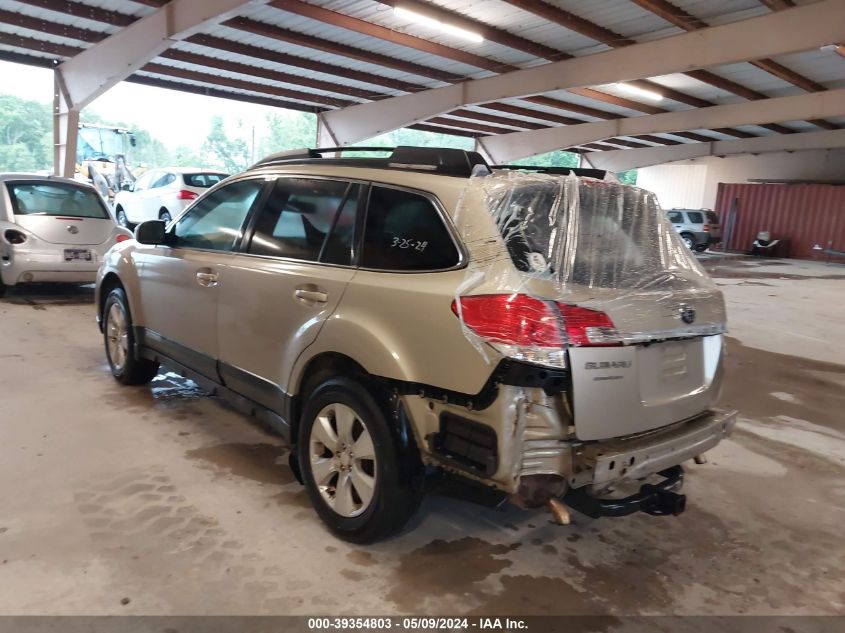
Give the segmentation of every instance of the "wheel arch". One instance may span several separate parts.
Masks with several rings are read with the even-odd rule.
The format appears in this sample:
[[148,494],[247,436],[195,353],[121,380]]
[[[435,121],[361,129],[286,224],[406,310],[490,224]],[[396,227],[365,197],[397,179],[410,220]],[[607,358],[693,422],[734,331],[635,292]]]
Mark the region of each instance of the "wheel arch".
[[[125,289],[118,275],[113,271],[108,271],[99,284],[99,290],[97,298],[97,314],[102,317],[107,297],[115,288]],[[101,323],[101,330],[102,328],[102,321]]]
[[[392,432],[396,448],[403,457],[400,463],[401,476],[410,481],[420,476],[422,467],[421,454],[410,418],[391,389],[390,380],[369,373],[363,366],[347,355],[336,352],[325,352],[316,355],[308,361],[300,375],[299,389],[296,395],[292,397],[289,410],[291,418],[290,425],[292,442],[296,443],[299,433],[300,419],[309,395],[320,385],[334,377],[340,377],[352,380],[362,386],[375,401],[382,411]],[[300,472],[299,463],[292,463],[295,474]],[[292,451],[291,458],[296,462],[297,451]],[[298,480],[302,483],[301,477],[297,475]],[[421,482],[414,482],[418,487]]]
[[368,386],[376,386],[380,381],[369,373],[364,367],[347,355],[336,352],[321,352],[310,358],[296,375],[291,377],[291,400],[289,409],[291,433],[291,437],[296,439],[299,429],[299,424],[304,404],[314,389],[327,379],[336,376],[342,376],[354,379]]

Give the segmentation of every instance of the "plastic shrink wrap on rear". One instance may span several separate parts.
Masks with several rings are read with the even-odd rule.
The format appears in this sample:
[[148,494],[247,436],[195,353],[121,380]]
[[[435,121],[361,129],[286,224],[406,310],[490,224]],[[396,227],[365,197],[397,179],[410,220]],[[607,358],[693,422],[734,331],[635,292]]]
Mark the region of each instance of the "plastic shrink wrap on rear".
[[[472,254],[464,279],[457,292],[454,307],[466,335],[488,360],[493,360],[491,346],[506,356],[552,367],[565,367],[567,346],[630,344],[724,333],[725,311],[721,293],[674,230],[651,192],[606,179],[553,175],[511,170],[495,170],[492,174],[473,176],[467,185],[454,216],[457,229]],[[466,212],[481,206],[487,214]],[[489,217],[489,222],[478,222],[478,217]]]

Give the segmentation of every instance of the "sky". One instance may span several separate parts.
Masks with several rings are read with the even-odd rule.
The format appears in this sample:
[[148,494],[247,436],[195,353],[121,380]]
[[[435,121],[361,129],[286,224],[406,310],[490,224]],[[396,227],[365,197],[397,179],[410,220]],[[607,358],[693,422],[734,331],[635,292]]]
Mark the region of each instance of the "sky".
[[[160,139],[171,147],[182,145],[198,148],[207,137],[212,116],[218,115],[230,122],[241,119],[247,129],[254,124],[259,137],[267,113],[278,112],[276,108],[122,82],[87,106],[107,121],[125,122],[148,130],[153,137]],[[30,66],[0,61],[0,92],[31,100],[47,103],[53,100],[53,78],[51,70]]]

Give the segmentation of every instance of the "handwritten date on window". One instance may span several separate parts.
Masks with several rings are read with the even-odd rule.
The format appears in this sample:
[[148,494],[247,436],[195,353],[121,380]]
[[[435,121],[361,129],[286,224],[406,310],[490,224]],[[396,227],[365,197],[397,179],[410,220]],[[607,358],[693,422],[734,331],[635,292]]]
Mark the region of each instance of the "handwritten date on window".
[[423,253],[428,245],[428,241],[422,241],[411,238],[404,238],[394,237],[390,248],[396,248],[404,250],[414,250]]

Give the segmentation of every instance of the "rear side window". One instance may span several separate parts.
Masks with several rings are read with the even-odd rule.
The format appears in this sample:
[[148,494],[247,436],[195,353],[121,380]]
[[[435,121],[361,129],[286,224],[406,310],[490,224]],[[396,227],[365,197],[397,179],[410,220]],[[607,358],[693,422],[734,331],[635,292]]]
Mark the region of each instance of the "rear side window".
[[174,174],[170,173],[166,173],[159,178],[154,182],[150,188],[158,188],[166,186],[174,182],[176,178]]
[[704,224],[704,217],[702,213],[697,211],[687,211],[687,216],[691,224]]
[[424,196],[404,190],[372,186],[368,207],[361,264],[364,268],[398,271],[440,270],[456,266],[460,260],[459,252],[440,214],[431,201]]
[[341,181],[295,178],[278,178],[259,216],[247,253],[345,265],[350,265],[358,198],[359,185]]
[[245,180],[230,184],[212,193],[193,206],[176,224],[174,230],[174,246],[179,247],[223,251],[231,251],[242,233],[244,222],[264,184],[264,180]]
[[99,195],[94,190],[68,183],[56,182],[15,182],[7,183],[7,188],[11,199],[14,215],[36,215],[59,216],[105,219],[109,217],[105,206]]
[[199,173],[187,174],[183,174],[183,179],[186,186],[201,188],[208,188],[218,183],[228,176],[224,174],[212,173]]

